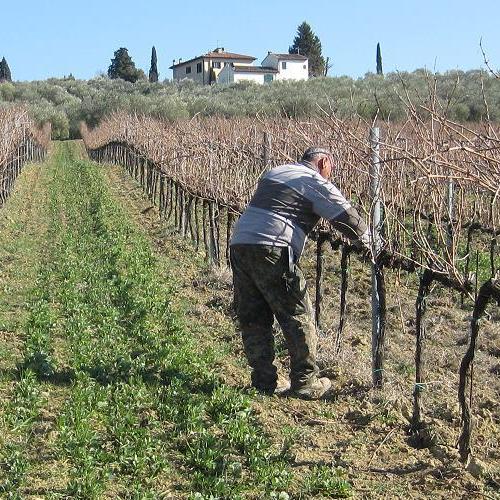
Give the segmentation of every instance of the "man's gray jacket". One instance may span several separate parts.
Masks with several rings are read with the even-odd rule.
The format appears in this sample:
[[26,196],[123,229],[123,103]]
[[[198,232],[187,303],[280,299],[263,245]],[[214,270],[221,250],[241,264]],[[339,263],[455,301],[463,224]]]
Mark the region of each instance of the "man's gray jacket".
[[236,224],[230,244],[234,245],[245,244],[256,244],[282,247],[291,246],[295,262],[299,259],[304,247],[307,236],[322,217],[331,222],[333,226],[351,240],[359,240],[368,248],[370,244],[370,234],[367,226],[357,212],[334,185],[325,179],[314,169],[313,165],[307,162],[283,165],[273,169],[261,178],[256,191],[247,208]]

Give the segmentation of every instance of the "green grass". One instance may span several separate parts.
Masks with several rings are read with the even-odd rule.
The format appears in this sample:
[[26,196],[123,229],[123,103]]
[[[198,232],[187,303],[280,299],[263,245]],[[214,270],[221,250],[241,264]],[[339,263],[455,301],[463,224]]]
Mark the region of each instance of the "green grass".
[[316,466],[311,471],[305,482],[307,492],[311,495],[315,495],[320,494],[327,498],[345,498],[351,496],[351,486],[347,480],[343,477],[341,472],[328,466]]
[[42,394],[35,375],[31,370],[20,374],[20,380],[16,385],[6,406],[5,416],[2,420],[2,427],[9,432],[7,440],[3,443],[0,453],[0,460],[2,472],[0,483],[0,491],[2,498],[22,498],[19,492],[26,482],[26,475],[30,466],[30,461],[28,450],[32,437],[32,433],[35,422],[39,419],[42,400]]

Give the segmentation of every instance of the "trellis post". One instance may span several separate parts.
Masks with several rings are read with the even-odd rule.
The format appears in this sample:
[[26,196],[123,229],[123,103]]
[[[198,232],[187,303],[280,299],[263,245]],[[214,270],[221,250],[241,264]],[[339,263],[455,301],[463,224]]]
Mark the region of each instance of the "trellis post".
[[[381,292],[383,289],[383,276],[381,268],[374,262],[372,268],[372,379],[374,387],[382,387],[383,381],[384,341],[383,306]],[[382,221],[381,214],[380,185],[381,181],[380,172],[380,131],[378,127],[372,127],[370,130],[370,148],[371,152],[370,175],[371,219],[372,250],[375,257],[378,254],[382,245],[381,230]]]
[[318,235],[316,251],[316,283],[315,318],[316,328],[319,332],[321,329],[321,304],[323,297],[323,278],[324,258],[324,254],[323,249],[326,239],[321,233]]

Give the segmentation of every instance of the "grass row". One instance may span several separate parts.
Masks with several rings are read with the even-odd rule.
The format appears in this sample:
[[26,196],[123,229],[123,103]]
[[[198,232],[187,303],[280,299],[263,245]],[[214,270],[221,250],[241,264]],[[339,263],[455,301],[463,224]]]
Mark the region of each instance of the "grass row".
[[[18,350],[23,332],[33,332],[38,329],[44,329],[43,315],[47,312],[44,294],[45,283],[42,273],[37,278],[37,269],[46,251],[44,245],[48,240],[46,233],[47,208],[45,204],[46,180],[39,167],[33,167],[24,173],[19,181],[21,186],[9,200],[8,209],[4,207],[2,215],[0,255],[1,268],[0,281],[3,295],[0,299],[0,332],[8,334],[2,337],[0,386],[2,390],[0,417],[0,498],[23,498],[21,493],[34,460],[32,450],[36,431],[47,403],[47,396],[34,371],[30,370],[26,363],[31,351],[41,353],[45,350],[43,345],[30,345],[29,341],[24,343],[24,353]],[[28,333],[25,338],[40,339],[45,336]],[[38,218],[32,218],[35,204],[38,208]],[[22,306],[27,303],[28,307],[23,310]]]
[[[42,384],[67,385],[65,399],[56,416],[54,439],[46,443],[48,450],[67,469],[63,493],[52,493],[52,497],[95,498],[106,496],[126,498],[157,498],[169,495],[196,498],[288,498],[291,490],[295,497],[348,496],[350,485],[329,467],[316,467],[300,479],[294,476],[290,451],[293,435],[291,431],[280,447],[273,445],[252,413],[250,396],[222,384],[214,370],[217,353],[199,346],[170,304],[170,298],[175,290],[159,276],[164,275],[147,239],[129,221],[107,190],[102,172],[90,162],[75,159],[72,145],[59,145],[52,164],[49,191],[50,226],[49,231],[50,258],[41,268],[31,296],[23,360],[19,368],[20,377],[11,399],[13,420],[9,424],[12,432],[29,437],[40,413],[43,397]],[[4,491],[14,495],[23,485],[29,465],[29,442],[21,442],[5,455],[6,471]]]

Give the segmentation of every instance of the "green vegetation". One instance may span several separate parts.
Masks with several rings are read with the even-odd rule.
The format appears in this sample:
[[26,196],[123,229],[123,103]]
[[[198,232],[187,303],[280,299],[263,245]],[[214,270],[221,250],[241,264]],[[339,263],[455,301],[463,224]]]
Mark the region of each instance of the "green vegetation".
[[71,78],[32,82],[6,82],[0,85],[0,106],[22,102],[29,103],[32,114],[38,122],[51,121],[53,137],[62,139],[79,137],[79,121],[85,121],[92,127],[112,111],[121,110],[151,115],[167,120],[188,118],[197,114],[202,116],[217,115],[229,117],[256,116],[288,116],[296,118],[306,118],[321,113],[320,107],[326,110],[333,109],[341,118],[357,113],[369,120],[380,106],[380,116],[386,119],[403,120],[406,110],[399,96],[405,95],[402,80],[415,102],[428,95],[429,87],[435,77],[439,101],[444,103],[450,100],[448,111],[450,118],[459,121],[479,121],[485,118],[486,110],[481,89],[481,81],[484,80],[484,94],[489,104],[489,113],[492,120],[500,120],[500,81],[482,71],[455,71],[433,75],[422,70],[411,73],[390,73],[384,76],[369,74],[357,81],[347,76],[332,78],[316,78],[303,82],[277,82],[261,86],[248,82],[226,86],[202,86],[191,81],[155,83],[140,80],[133,84],[120,79],[113,80],[103,77],[82,81]]
[[5,58],[4,56],[0,62],[0,83],[3,82],[10,82],[12,81],[11,72],[8,64]]
[[154,83],[158,82],[159,78],[159,75],[157,65],[157,56],[155,47],[153,46],[152,48],[151,65],[149,73],[149,81],[150,83]]
[[376,56],[376,74],[379,75],[383,75],[382,57],[381,52],[380,43],[377,43]]
[[320,494],[325,498],[345,498],[351,496],[351,485],[342,477],[342,473],[339,471],[327,466],[317,466],[313,468],[306,481],[307,492],[314,496]]
[[111,64],[108,69],[108,77],[112,79],[122,79],[128,82],[135,83],[137,80],[146,78],[142,70],[136,68],[135,64],[129,54],[127,49],[123,47],[114,52],[114,57],[111,61]]
[[4,432],[8,430],[9,439],[0,447],[0,462],[3,467],[3,474],[0,478],[0,492],[3,498],[22,498],[19,492],[26,482],[26,476],[31,463],[27,452],[33,440],[33,432],[35,424],[40,417],[40,412],[42,405],[42,391],[34,373],[30,371],[23,371],[14,389],[6,406],[5,415],[1,423]]
[[289,54],[295,54],[299,53],[309,58],[309,76],[318,77],[325,75],[325,69],[326,65],[325,60],[322,54],[322,46],[319,38],[313,31],[310,25],[305,21],[297,27],[297,34],[292,45],[289,48]]

